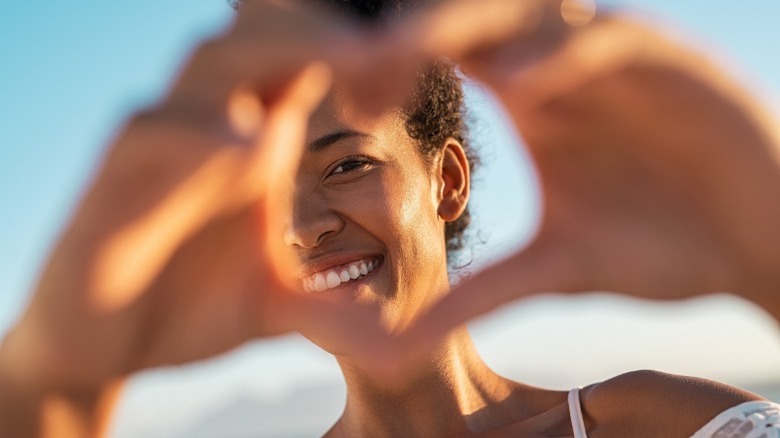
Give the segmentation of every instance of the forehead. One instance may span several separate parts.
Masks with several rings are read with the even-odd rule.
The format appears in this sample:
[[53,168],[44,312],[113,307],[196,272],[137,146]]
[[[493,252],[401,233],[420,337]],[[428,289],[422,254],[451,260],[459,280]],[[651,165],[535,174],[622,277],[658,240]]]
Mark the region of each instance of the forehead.
[[368,134],[375,137],[404,137],[408,139],[403,112],[397,108],[392,108],[380,113],[375,114],[364,111],[357,103],[346,87],[342,86],[334,86],[312,114],[309,121],[309,127],[307,137],[307,143],[337,131],[350,130]]

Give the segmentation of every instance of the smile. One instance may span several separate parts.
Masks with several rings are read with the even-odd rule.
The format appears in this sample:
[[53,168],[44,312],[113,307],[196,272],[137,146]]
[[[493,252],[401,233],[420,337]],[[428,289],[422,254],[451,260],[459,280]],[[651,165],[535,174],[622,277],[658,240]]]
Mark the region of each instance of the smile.
[[336,288],[342,284],[357,280],[369,274],[379,266],[382,260],[381,256],[359,260],[321,271],[302,279],[303,288],[307,292],[321,292]]

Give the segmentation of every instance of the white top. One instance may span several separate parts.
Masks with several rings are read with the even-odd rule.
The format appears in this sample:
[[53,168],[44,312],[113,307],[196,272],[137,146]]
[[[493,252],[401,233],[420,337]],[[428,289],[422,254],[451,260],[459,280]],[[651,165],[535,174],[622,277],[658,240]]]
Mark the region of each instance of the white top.
[[767,401],[750,401],[733,407],[721,413],[694,434],[691,438],[780,438],[780,405]]
[[[780,404],[767,401],[749,401],[728,409],[714,418],[694,434],[691,438],[780,438]],[[584,424],[579,395],[579,388],[575,388],[568,392],[568,405],[574,438],[587,438],[587,433]]]

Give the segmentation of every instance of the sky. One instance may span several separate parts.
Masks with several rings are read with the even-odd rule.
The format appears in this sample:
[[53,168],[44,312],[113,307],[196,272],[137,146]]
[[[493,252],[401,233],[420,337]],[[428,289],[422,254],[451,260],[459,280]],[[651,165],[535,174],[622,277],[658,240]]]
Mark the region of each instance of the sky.
[[[200,39],[221,29],[233,14],[222,0],[137,0],[122,2],[71,0],[67,2],[6,2],[0,8],[0,223],[0,334],[10,327],[23,308],[47,254],[100,159],[104,147],[125,118],[160,95],[187,54]],[[472,324],[477,346],[490,365],[507,376],[533,384],[563,389],[596,381],[633,369],[650,368],[703,376],[745,386],[780,381],[780,336],[775,323],[755,306],[731,297],[715,297],[674,305],[639,302],[608,296],[594,296],[570,300],[546,296],[509,306]],[[145,373],[132,382],[120,406],[113,436],[186,436],[195,421],[243,399],[279,412],[280,429],[301,437],[337,418],[344,391],[333,359],[297,336],[287,337],[254,343],[226,356],[187,367]],[[776,26],[780,3],[775,0],[757,0],[746,4],[719,0],[655,1],[612,0],[599,5],[646,11],[640,15],[655,22],[676,23],[671,28],[717,58],[766,102],[780,109],[780,36]],[[491,96],[476,84],[468,85],[468,102],[478,121],[475,129],[485,165],[476,180],[473,197],[476,227],[475,259],[480,263],[517,248],[530,237],[539,211],[532,170],[515,135]],[[295,412],[295,403],[285,404],[292,395],[316,401],[321,388],[324,401],[311,429],[299,430],[288,420]]]

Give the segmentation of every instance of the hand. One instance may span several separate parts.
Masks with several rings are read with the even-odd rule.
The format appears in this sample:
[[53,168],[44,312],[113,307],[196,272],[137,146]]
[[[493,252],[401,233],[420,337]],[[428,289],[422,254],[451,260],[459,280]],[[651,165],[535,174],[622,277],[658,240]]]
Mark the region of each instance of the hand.
[[592,23],[575,29],[561,20],[557,2],[529,2],[464,0],[443,3],[421,13],[406,37],[393,37],[424,54],[446,54],[496,91],[522,134],[538,172],[544,211],[535,237],[526,249],[464,282],[438,305],[408,335],[416,343],[433,342],[454,326],[512,300],[544,292],[614,291],[644,298],[676,299],[721,291],[733,291],[759,303],[780,319],[779,279],[780,243],[776,228],[780,215],[780,139],[775,122],[752,97],[703,56],[642,25],[616,17],[597,17]]
[[300,295],[286,279],[294,270],[281,231],[289,212],[285,193],[290,177],[296,170],[309,114],[330,86],[331,70],[345,67],[356,50],[334,53],[344,45],[360,40],[332,18],[290,2],[256,0],[247,4],[229,31],[199,47],[161,104],[131,119],[107,151],[104,163],[45,267],[29,308],[2,346],[2,368],[14,379],[42,391],[78,388],[97,389],[109,381],[148,367],[193,361],[224,352],[248,340],[306,326],[329,324],[355,338],[371,331],[347,328],[351,319],[336,306]]

